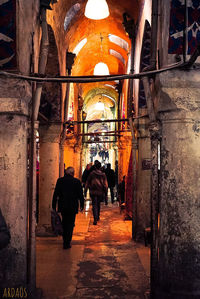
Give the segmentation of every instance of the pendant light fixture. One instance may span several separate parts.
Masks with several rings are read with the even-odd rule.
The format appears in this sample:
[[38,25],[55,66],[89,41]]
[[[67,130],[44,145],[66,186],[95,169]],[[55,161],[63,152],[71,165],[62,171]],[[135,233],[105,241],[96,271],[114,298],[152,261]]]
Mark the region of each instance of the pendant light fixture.
[[94,69],[94,75],[103,75],[105,76],[110,74],[109,71],[108,67],[105,63],[101,62],[97,64]]
[[104,111],[104,103],[100,101],[96,103],[96,108],[95,106],[96,110],[100,111]]
[[96,20],[100,20],[108,17],[109,15],[109,10],[108,5],[106,1],[107,0],[88,0],[85,9],[85,16],[90,19]]

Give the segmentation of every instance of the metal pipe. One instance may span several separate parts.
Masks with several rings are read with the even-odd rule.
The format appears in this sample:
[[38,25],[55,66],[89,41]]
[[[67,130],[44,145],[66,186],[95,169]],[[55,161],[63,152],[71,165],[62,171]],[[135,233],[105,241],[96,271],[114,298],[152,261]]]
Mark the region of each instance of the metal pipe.
[[103,143],[115,143],[118,141],[85,141],[83,143],[89,144],[96,143],[94,144]]
[[[30,187],[29,185],[30,190],[29,205],[28,204],[29,210],[28,209],[29,218],[29,224],[28,255],[28,282],[33,291],[36,287],[36,267],[35,244],[35,238],[36,216],[36,136],[37,122],[39,110],[42,88],[42,83],[40,82],[36,85],[36,90],[32,102],[32,111],[31,124],[30,153]],[[39,71],[40,75],[44,75],[47,61],[49,40],[48,42],[48,29],[46,19],[46,8],[41,8],[42,31],[41,46],[41,52],[39,66]]]
[[28,81],[39,82],[50,82],[65,83],[69,82],[76,83],[83,83],[100,82],[111,81],[129,79],[133,78],[134,79],[139,79],[145,76],[153,76],[160,73],[171,70],[187,67],[188,63],[185,63],[179,62],[174,64],[173,64],[158,70],[153,70],[139,73],[135,74],[112,75],[106,76],[100,76],[96,77],[92,76],[91,77],[79,76],[65,76],[64,78],[58,77],[42,77],[31,76],[21,75],[3,71],[0,71],[0,76],[26,80]]
[[[85,133],[87,134],[79,134],[76,136],[86,136],[101,137],[110,137],[117,136],[115,137],[119,136],[123,136],[122,135],[115,133],[117,134],[107,134],[103,135],[97,134],[99,135],[94,134],[94,135],[89,134]],[[96,141],[95,139],[94,141]]]
[[69,121],[65,123],[71,124],[69,123],[76,124],[80,124],[84,123],[82,124],[98,123],[113,122],[121,122],[125,121],[125,122],[129,120],[127,119],[118,119],[120,120],[116,119],[108,119],[104,120],[92,120],[88,121],[90,120],[86,121]]
[[44,121],[48,122],[50,120],[48,118],[43,115],[43,114],[39,112],[38,114]]
[[[90,133],[82,133],[77,135],[80,136],[93,136],[100,135],[104,136],[106,135],[101,135],[105,133],[103,132],[94,132],[96,133],[92,132]],[[126,131],[130,132],[130,130],[123,130],[125,131],[121,130],[119,131],[117,130],[115,131],[109,131],[105,132],[107,135],[106,136],[109,136],[109,132],[110,134],[115,133],[116,133],[116,134],[120,132],[128,132]]]

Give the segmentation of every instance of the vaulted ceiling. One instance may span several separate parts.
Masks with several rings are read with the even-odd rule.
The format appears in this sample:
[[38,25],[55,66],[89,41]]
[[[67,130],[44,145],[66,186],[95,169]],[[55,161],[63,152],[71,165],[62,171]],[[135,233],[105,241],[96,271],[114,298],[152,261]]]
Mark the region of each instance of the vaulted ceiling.
[[[127,13],[132,18],[137,21],[139,13],[139,8],[142,4],[144,0],[127,0],[121,1],[111,0],[107,0],[110,13],[109,17],[101,20],[93,20],[85,17],[84,12],[87,1],[83,0],[75,1],[60,0],[53,6],[53,10],[48,12],[48,23],[53,27],[58,48],[61,74],[65,74],[65,59],[66,51],[77,53],[72,70],[72,75],[76,76],[87,75],[93,75],[95,65],[100,62],[105,63],[108,67],[110,74],[122,74],[127,72],[128,58],[130,52],[131,42],[124,28],[123,21],[123,13]],[[79,92],[84,100],[85,109],[91,112],[91,107],[95,107],[95,101],[98,102],[99,97],[103,94],[108,96],[102,96],[107,107],[113,107],[113,104],[117,106],[118,94],[115,88],[117,82],[102,82],[98,83],[79,84]],[[93,113],[93,118],[99,118],[99,116]]]

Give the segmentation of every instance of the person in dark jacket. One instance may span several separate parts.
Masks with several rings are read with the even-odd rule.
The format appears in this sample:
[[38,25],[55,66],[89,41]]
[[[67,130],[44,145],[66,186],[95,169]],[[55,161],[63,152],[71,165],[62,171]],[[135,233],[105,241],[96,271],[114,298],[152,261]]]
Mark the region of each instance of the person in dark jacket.
[[83,170],[82,179],[82,183],[84,188],[85,188],[85,184],[90,173],[92,165],[92,163],[91,163],[87,164],[87,165],[84,171]]
[[115,179],[115,173],[113,169],[111,169],[111,165],[112,164],[108,163],[105,172],[107,178],[108,184],[108,186],[110,190],[111,198],[111,202],[114,203],[114,195]]
[[90,196],[92,200],[92,207],[94,220],[93,224],[96,225],[98,220],[100,219],[100,203],[107,193],[108,184],[107,182],[106,175],[100,170],[101,166],[101,163],[97,160],[95,160],[94,164],[94,168],[89,175],[87,180],[86,183],[84,193],[86,197],[87,191],[89,189]]
[[80,200],[80,206],[81,212],[84,208],[84,201],[83,192],[80,180],[74,177],[74,167],[68,167],[65,171],[64,177],[58,179],[56,185],[55,190],[53,195],[52,206],[53,210],[56,210],[57,202],[58,200],[58,212],[61,212],[62,217],[63,233],[63,249],[71,248],[71,245],[70,245],[72,237],[76,214],[78,213],[79,205]]

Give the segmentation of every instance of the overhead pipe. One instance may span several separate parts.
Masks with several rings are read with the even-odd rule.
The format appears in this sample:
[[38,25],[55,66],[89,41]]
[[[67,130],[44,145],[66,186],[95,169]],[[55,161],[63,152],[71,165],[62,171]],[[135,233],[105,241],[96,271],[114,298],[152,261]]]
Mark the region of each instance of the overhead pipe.
[[66,124],[68,123],[69,124],[86,124],[95,123],[99,123],[114,122],[124,122],[122,121],[126,122],[129,120],[127,119],[107,119],[103,120],[96,120],[80,121],[67,121]]
[[[30,153],[30,184],[29,186],[30,190],[28,210],[29,218],[29,229],[28,234],[29,232],[28,247],[28,282],[33,291],[36,287],[36,267],[35,244],[35,238],[36,216],[36,132],[38,123],[37,123],[39,111],[40,102],[42,90],[42,82],[37,83],[35,92],[33,97],[32,104],[31,128],[30,147],[31,148]],[[40,49],[40,58],[38,71],[40,75],[44,75],[46,67],[47,62],[49,41],[48,38],[48,29],[46,19],[46,8],[41,6],[41,13],[40,11],[42,33]]]
[[157,70],[146,71],[138,73],[132,74],[115,75],[101,76],[60,76],[54,77],[36,76],[36,74],[33,75],[35,76],[29,76],[16,74],[10,72],[0,71],[0,76],[8,78],[12,78],[19,79],[36,82],[43,83],[41,82],[64,83],[70,82],[73,83],[87,83],[102,82],[119,80],[132,79],[139,79],[143,77],[149,76],[153,76],[170,70],[178,69],[182,69],[186,68],[190,65],[191,59],[189,61],[185,63],[179,62],[173,64]]
[[118,132],[116,133],[116,131],[110,131],[105,132],[106,135],[101,135],[104,134],[104,132],[98,132],[92,133],[94,132],[90,133],[81,133],[77,135],[79,136],[99,136],[99,135],[103,137],[104,136],[110,136],[109,134],[117,134],[119,132],[125,132],[125,131],[127,132],[127,131],[130,132],[130,130],[126,130],[124,131],[123,130],[117,131]]

